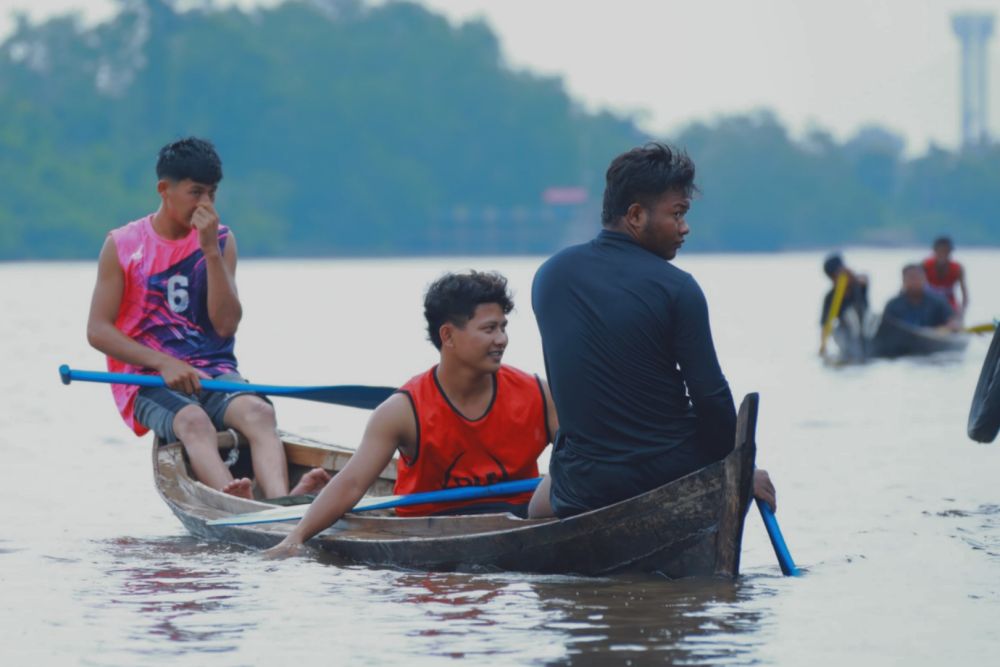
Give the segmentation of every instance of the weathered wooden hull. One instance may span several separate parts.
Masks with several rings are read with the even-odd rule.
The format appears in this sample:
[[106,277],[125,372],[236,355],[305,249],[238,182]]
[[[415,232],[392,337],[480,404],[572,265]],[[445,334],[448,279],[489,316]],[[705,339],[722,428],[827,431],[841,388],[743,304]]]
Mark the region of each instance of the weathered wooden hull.
[[883,318],[869,346],[871,355],[875,357],[888,358],[896,358],[904,356],[922,356],[942,352],[962,351],[968,346],[969,335],[960,333],[944,333],[928,327],[916,327],[888,318]]
[[[740,411],[736,449],[724,460],[637,497],[567,519],[522,520],[508,514],[399,518],[387,513],[349,514],[309,543],[339,560],[378,566],[431,571],[507,571],[601,575],[619,572],[658,572],[674,578],[701,575],[738,575],[744,516],[750,500],[755,452],[754,436],[758,397],[753,393],[745,399]],[[160,494],[189,531],[196,536],[263,548],[278,543],[291,528],[291,524],[267,524],[251,526],[207,526],[207,520],[272,507],[263,503],[226,496],[192,480],[180,445],[172,444],[154,450],[155,477]],[[292,467],[302,467],[303,453],[311,447],[327,451],[331,470],[340,470],[350,451],[287,436],[283,437]],[[377,496],[390,493],[389,469],[370,492]]]

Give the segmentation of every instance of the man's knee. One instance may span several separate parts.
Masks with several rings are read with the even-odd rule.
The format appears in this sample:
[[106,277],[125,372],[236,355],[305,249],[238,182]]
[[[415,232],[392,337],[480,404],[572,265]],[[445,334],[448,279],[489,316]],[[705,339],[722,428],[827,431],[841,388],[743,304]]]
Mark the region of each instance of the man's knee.
[[273,406],[259,397],[251,395],[243,395],[233,399],[227,411],[225,421],[227,425],[231,424],[236,427],[251,430],[255,428],[263,428],[272,429],[276,428],[276,416]]
[[530,500],[528,508],[528,518],[545,518],[554,516],[554,512],[551,506],[550,498],[551,478],[546,475],[541,482]]
[[215,428],[208,414],[199,405],[188,405],[176,413],[173,422],[173,430],[180,439],[204,433],[215,433]]

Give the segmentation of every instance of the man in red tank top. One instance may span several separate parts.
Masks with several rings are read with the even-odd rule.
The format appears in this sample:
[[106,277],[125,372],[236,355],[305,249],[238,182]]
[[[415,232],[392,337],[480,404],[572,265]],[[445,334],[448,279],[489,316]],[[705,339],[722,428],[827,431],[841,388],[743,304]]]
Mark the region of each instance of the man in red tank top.
[[[954,244],[949,237],[943,236],[936,239],[933,244],[933,255],[924,260],[922,264],[927,280],[927,285],[930,290],[947,299],[957,315],[962,316],[967,310],[969,297],[963,268],[961,264],[952,260],[951,255],[954,249]],[[957,301],[954,288],[957,283],[962,295],[961,304]]]
[[[281,543],[267,552],[272,556],[291,556],[307,540],[334,523],[357,503],[398,451],[396,493],[410,493],[538,477],[537,459],[559,427],[548,385],[537,377],[500,363],[508,342],[506,316],[514,307],[503,275],[473,271],[466,274],[447,274],[431,285],[425,297],[425,315],[430,340],[440,352],[440,363],[410,380],[372,413],[356,453],[316,498],[301,521]],[[495,499],[422,505],[396,511],[405,516],[490,511],[513,511],[525,514],[531,493]]]

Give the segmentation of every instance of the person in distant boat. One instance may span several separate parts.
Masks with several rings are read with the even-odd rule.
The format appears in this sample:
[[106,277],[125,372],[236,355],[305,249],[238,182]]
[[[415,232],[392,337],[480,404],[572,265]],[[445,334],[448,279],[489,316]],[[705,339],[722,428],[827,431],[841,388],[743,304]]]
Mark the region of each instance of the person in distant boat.
[[944,328],[952,331],[960,329],[960,323],[956,313],[945,299],[927,288],[924,268],[916,264],[907,264],[902,271],[902,288],[900,294],[888,301],[883,312],[883,318],[889,318],[916,327]]
[[[545,365],[560,423],[547,476],[532,498],[529,515],[568,517],[639,495],[724,458],[735,446],[736,411],[730,387],[719,366],[711,334],[706,299],[694,277],[671,264],[690,230],[685,218],[694,192],[695,165],[684,152],[658,142],[616,156],[607,171],[602,214],[603,230],[592,241],[563,250],[546,261],[535,274],[531,299],[542,339]],[[776,494],[765,470],[755,471],[754,492],[774,508]]]
[[[249,441],[257,485],[264,498],[283,496],[290,492],[284,449],[277,435],[274,410],[265,397],[245,392],[226,394],[201,390],[201,377],[241,381],[234,352],[234,336],[243,313],[235,284],[237,253],[235,235],[223,225],[213,203],[223,175],[220,157],[209,141],[191,137],[168,144],[160,150],[156,165],[159,206],[157,211],[110,232],[101,250],[87,328],[88,342],[106,355],[109,371],[162,375],[168,388],[140,388],[127,385],[111,385],[115,401],[124,420],[139,436],[152,429],[163,444],[181,440],[199,481],[234,496],[254,497],[251,479],[234,479],[218,453],[216,431],[232,428],[242,432]],[[330,477],[320,468],[305,474],[293,494],[316,492]]]
[[[852,339],[860,339],[868,314],[869,305],[867,292],[868,288],[868,279],[865,275],[856,273],[846,266],[840,253],[832,253],[825,258],[823,266],[824,272],[833,284],[824,297],[821,314],[820,324],[823,328],[832,316],[837,324],[838,329]],[[831,314],[837,282],[842,275],[846,279],[846,284],[839,311]]]
[[[463,274],[446,274],[428,288],[423,305],[429,338],[439,352],[439,363],[410,380],[372,413],[356,453],[315,499],[300,522],[280,544],[266,552],[271,557],[292,555],[311,537],[336,522],[357,503],[398,451],[396,494],[408,494],[466,486],[481,486],[539,476],[537,460],[560,425],[545,381],[501,362],[508,343],[507,316],[514,306],[503,275],[473,271]],[[395,509],[399,516],[413,516],[507,511],[524,516],[531,492],[495,499],[435,503]]]
[[[922,262],[922,266],[930,290],[945,298],[951,306],[956,314],[961,318],[968,309],[969,297],[964,268],[960,263],[953,261],[951,257],[954,247],[952,240],[945,235],[936,239],[933,244],[933,254]],[[960,304],[956,298],[955,289],[956,283],[959,287],[962,299]]]

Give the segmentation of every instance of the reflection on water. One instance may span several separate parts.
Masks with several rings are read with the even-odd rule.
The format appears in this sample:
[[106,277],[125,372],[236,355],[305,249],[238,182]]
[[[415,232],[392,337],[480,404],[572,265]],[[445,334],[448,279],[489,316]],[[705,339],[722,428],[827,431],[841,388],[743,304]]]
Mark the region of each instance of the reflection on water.
[[[228,549],[213,549],[212,559],[205,563],[203,546],[188,538],[159,541],[140,541],[126,538],[115,540],[105,546],[111,561],[99,591],[81,591],[85,596],[105,598],[109,604],[137,614],[142,622],[133,625],[130,639],[158,644],[161,639],[171,642],[197,642],[203,652],[223,647],[241,632],[241,623],[234,617],[231,623],[218,622],[239,612],[239,588],[222,564],[212,567],[211,561],[218,560]],[[198,623],[198,617],[213,618],[211,623]],[[116,582],[116,588],[109,590],[108,582]]]
[[[109,647],[121,642],[112,655],[92,657],[94,664],[127,664],[141,656],[144,660],[169,662],[179,657],[209,654],[233,658],[239,665],[246,637],[263,632],[274,638],[268,652],[307,652],[308,646],[287,646],[294,638],[317,631],[298,627],[302,614],[272,614],[268,610],[303,607],[322,615],[324,628],[363,624],[356,631],[376,641],[373,647],[383,664],[411,655],[429,659],[478,659],[493,664],[642,664],[654,656],[660,662],[695,665],[752,663],[763,611],[755,602],[773,595],[767,584],[774,576],[748,576],[736,582],[709,578],[673,581],[654,576],[628,576],[597,579],[509,574],[413,573],[355,567],[335,568],[309,559],[272,563],[247,550],[182,537],[158,540],[112,539],[97,545],[106,556],[103,572],[76,591],[92,625],[118,629],[104,636]],[[286,579],[291,574],[293,587],[272,600],[274,579]],[[393,644],[405,645],[405,654],[387,657],[383,651]],[[317,579],[307,584],[295,570]]]
[[563,630],[571,664],[607,664],[609,657],[620,664],[644,664],[652,658],[672,664],[747,664],[752,661],[752,649],[757,640],[753,634],[760,621],[761,613],[743,604],[761,594],[750,580],[732,581],[704,579],[669,582],[650,577],[629,577],[588,582],[578,581],[576,586],[568,587],[562,582],[539,582],[535,589],[544,608],[559,613],[560,619],[550,626]]
[[246,595],[231,571],[232,559],[246,556],[222,545],[205,550],[205,545],[186,536],[159,540],[113,539],[94,544],[100,573],[81,582],[73,596],[84,610],[83,621],[100,650],[86,653],[87,663],[100,665],[173,664],[177,657],[232,652],[247,628],[243,602]]
[[[0,282],[19,287],[1,294],[0,345],[6,352],[0,383],[0,507],[0,664],[179,665],[337,664],[410,666],[464,661],[493,665],[608,664],[902,665],[995,664],[1000,638],[1000,498],[997,494],[1000,447],[975,445],[963,433],[971,396],[989,339],[974,339],[965,354],[829,369],[818,360],[817,303],[827,288],[818,253],[682,257],[677,263],[697,276],[707,294],[720,360],[737,396],[759,390],[758,459],[778,484],[779,520],[795,560],[809,572],[800,579],[781,578],[760,519],[751,511],[744,536],[743,575],[737,582],[624,577],[592,579],[494,574],[432,574],[372,569],[312,557],[270,562],[254,552],[190,538],[153,490],[148,440],[135,440],[119,421],[106,386],[58,383],[58,364],[101,369],[104,360],[88,348],[83,334],[94,270],[92,264],[0,265]],[[263,383],[305,385],[397,383],[429,367],[436,357],[423,332],[421,291],[444,270],[499,269],[509,276],[518,307],[510,316],[507,363],[541,372],[541,349],[527,299],[538,258],[396,261],[242,262],[240,280],[245,316],[239,339],[240,370]],[[283,429],[351,445],[359,439],[367,413],[303,401],[275,399]],[[988,321],[1000,312],[992,287],[1000,283],[1000,252],[983,250],[962,256],[975,293],[970,322]],[[881,304],[898,288],[898,268],[922,251],[855,251],[850,258],[872,277],[871,302]],[[300,294],[323,307],[289,309],[288,294]]]
[[[580,664],[607,664],[610,656],[617,662],[639,664],[652,655],[675,664],[717,664],[722,657],[732,664],[750,661],[749,650],[754,644],[751,634],[759,620],[760,612],[745,608],[741,603],[755,597],[754,584],[748,579],[738,582],[704,578],[673,582],[656,577],[618,577],[597,579],[508,575],[483,576],[422,574],[401,576],[397,584],[406,601],[420,604],[425,614],[435,621],[432,627],[420,631],[421,637],[445,639],[431,654],[454,657],[503,655],[523,641],[511,641],[522,634],[524,647],[534,647],[535,657],[550,662]],[[548,647],[553,655],[537,655],[541,647]]]
[[420,622],[404,631],[416,654],[429,657],[479,659],[493,663],[498,660],[514,663],[556,659],[565,654],[558,631],[551,629],[552,615],[540,606],[532,584],[520,577],[483,576],[455,574],[404,573],[393,578],[390,591],[385,592],[387,602],[409,605],[419,613]]

